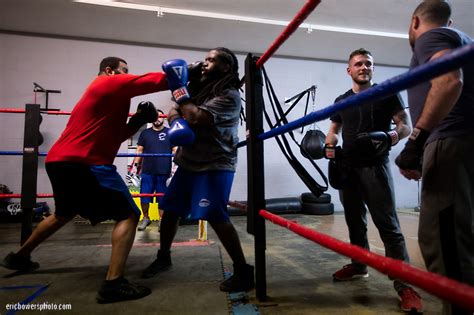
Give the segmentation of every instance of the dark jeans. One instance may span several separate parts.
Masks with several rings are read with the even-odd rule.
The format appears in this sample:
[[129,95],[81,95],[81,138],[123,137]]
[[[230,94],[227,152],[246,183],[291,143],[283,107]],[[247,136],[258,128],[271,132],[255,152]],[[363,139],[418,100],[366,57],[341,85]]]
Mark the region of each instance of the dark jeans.
[[[378,230],[385,247],[385,256],[408,262],[409,260],[404,237],[401,231],[398,217],[396,212],[393,182],[389,164],[388,162],[377,166],[361,167],[354,167],[350,172],[347,183],[344,189],[340,190],[340,196],[344,209],[346,222],[349,230],[350,243],[369,250],[369,244],[367,236],[367,208],[369,211],[373,221]],[[407,286],[396,280],[394,286],[397,292]],[[367,267],[363,264],[353,261],[354,264],[362,270]]]

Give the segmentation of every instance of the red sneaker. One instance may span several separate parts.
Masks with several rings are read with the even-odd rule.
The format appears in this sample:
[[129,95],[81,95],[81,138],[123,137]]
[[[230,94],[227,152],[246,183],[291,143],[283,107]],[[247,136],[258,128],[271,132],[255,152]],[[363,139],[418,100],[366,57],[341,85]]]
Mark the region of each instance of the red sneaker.
[[361,270],[357,268],[352,264],[347,264],[349,265],[342,266],[344,267],[333,274],[333,279],[336,280],[341,281],[345,281],[352,280],[358,278],[367,278],[369,275],[367,269],[363,270]]
[[400,306],[400,308],[404,311],[409,312],[413,312],[422,313],[423,311],[423,307],[422,300],[420,296],[413,288],[409,287],[408,287],[398,292],[398,293],[401,299]]

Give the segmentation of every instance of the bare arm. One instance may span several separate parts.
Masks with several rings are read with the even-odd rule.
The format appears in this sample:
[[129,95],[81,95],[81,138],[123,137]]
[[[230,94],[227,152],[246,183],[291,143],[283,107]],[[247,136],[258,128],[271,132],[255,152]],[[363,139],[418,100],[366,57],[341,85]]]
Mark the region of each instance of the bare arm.
[[407,137],[410,133],[411,129],[408,122],[408,118],[407,114],[405,110],[400,110],[402,111],[397,112],[392,118],[396,126],[394,130],[396,131],[398,135],[398,139],[402,139]]
[[342,124],[341,123],[331,122],[328,132],[327,136],[326,137],[325,144],[336,146],[338,142],[338,134],[340,133],[342,126]]
[[[134,157],[133,163],[136,164],[137,164],[137,166],[142,164],[143,157]],[[138,154],[142,154],[144,150],[144,147],[139,145],[137,145],[136,152],[134,153]]]
[[[435,78],[436,79],[431,80],[431,88],[427,96],[422,113],[415,125],[418,128],[429,131],[436,127],[450,112],[458,100],[462,90],[463,82],[463,76],[461,68],[451,72],[450,72]],[[432,56],[431,60],[438,58],[450,51],[447,49],[438,52]]]
[[212,125],[213,121],[213,116],[207,111],[201,109],[201,108],[190,102],[188,102],[180,106],[180,110],[183,116],[190,125],[201,125],[208,126]]
[[178,107],[177,105],[173,106],[168,115],[168,120],[170,124],[176,119],[180,117],[185,118],[187,122],[191,125],[212,125],[213,121],[212,115],[208,112],[200,108],[191,102],[186,102],[188,103],[183,104]]
[[181,115],[178,111],[177,108],[179,107],[175,106],[177,107],[172,107],[168,113],[167,118],[169,124],[171,125],[174,120],[181,117]]
[[[173,176],[176,171],[178,166],[173,162],[172,163],[171,174],[169,175]],[[172,147],[172,154],[175,155],[177,151],[177,147]]]

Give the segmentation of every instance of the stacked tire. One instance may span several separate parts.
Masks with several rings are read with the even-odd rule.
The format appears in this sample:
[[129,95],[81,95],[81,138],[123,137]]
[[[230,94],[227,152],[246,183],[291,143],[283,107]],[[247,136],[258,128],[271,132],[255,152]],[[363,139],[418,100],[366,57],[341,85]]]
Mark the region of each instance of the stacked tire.
[[302,214],[315,215],[332,215],[334,212],[334,205],[331,201],[331,194],[324,193],[319,196],[317,196],[309,192],[306,193],[302,193],[300,197],[301,201],[302,209]]
[[[300,198],[296,197],[286,197],[282,198],[275,198],[265,199],[265,205],[266,203],[265,209],[271,213],[280,215],[281,214],[294,214],[301,213],[301,203]],[[248,215],[246,209],[237,208],[232,206],[228,206],[227,210],[230,216]],[[247,203],[246,201],[234,201],[232,202],[246,207]]]

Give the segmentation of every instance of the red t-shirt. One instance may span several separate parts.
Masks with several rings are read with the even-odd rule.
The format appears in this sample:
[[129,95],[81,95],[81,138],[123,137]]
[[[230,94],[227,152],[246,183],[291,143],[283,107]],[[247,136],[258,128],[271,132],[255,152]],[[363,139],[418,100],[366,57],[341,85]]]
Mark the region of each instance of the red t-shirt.
[[92,165],[112,164],[122,142],[138,130],[131,130],[127,125],[128,116],[130,109],[130,101],[132,97],[168,89],[165,73],[158,72],[141,75],[122,74],[109,76],[105,75],[98,76],[89,86],[73,110],[66,127],[58,140],[49,151],[45,162],[72,161]]

